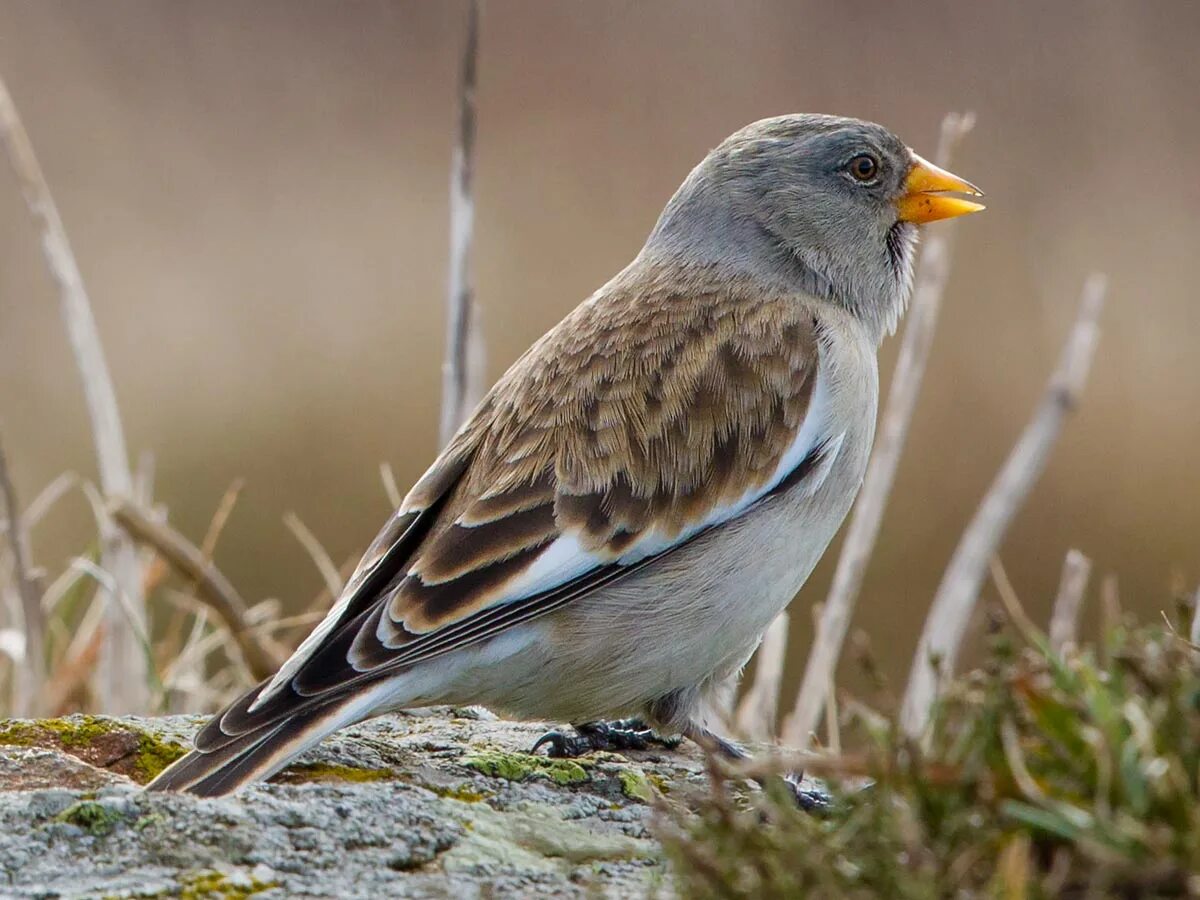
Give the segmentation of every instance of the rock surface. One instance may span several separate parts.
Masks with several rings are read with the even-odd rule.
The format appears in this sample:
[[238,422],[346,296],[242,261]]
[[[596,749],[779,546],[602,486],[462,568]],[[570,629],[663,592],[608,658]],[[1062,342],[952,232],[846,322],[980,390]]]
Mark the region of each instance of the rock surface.
[[42,722],[0,721],[0,897],[351,897],[670,897],[672,892],[661,854],[648,829],[651,794],[656,788],[683,799],[706,788],[702,761],[692,748],[594,755],[577,761],[558,761],[525,753],[547,726],[500,721],[482,710],[439,710],[373,720],[333,736],[274,779],[229,798],[211,799],[143,792],[138,787],[181,751],[203,719],[188,716],[157,719],[78,717]]

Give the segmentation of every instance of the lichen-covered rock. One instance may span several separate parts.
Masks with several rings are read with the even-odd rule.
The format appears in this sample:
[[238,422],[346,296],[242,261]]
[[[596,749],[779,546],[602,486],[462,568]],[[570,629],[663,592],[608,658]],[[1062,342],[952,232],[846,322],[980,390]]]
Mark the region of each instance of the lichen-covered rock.
[[577,761],[550,760],[527,752],[546,725],[507,723],[478,710],[443,709],[373,720],[335,735],[268,783],[220,800],[145,793],[138,787],[180,752],[202,720],[192,716],[157,719],[85,717],[38,721],[0,721],[0,897],[363,897],[637,897],[670,895],[660,850],[648,832],[649,800],[656,789],[683,798],[706,789],[703,763],[688,749],[596,754]]

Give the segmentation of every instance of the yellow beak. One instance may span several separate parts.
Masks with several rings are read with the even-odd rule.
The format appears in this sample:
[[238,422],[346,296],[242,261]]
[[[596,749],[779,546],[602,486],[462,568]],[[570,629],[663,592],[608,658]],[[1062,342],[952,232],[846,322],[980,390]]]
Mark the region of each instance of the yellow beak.
[[900,220],[921,224],[976,212],[985,209],[984,205],[969,200],[944,195],[944,191],[983,197],[982,191],[968,182],[912,153],[913,162],[905,181],[905,193],[895,203]]

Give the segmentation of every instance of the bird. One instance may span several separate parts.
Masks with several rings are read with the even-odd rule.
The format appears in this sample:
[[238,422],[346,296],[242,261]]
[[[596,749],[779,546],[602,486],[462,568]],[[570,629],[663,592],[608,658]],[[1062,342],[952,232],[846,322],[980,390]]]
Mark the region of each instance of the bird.
[[428,705],[481,705],[509,718],[567,723],[538,742],[554,755],[574,755],[605,747],[636,747],[668,734],[736,759],[745,752],[712,724],[708,704],[716,688],[743,669],[771,622],[796,596],[842,523],[862,483],[873,440],[878,401],[878,347],[897,327],[910,293],[920,225],[982,210],[977,187],[927,161],[881,124],[830,115],[792,114],[759,120],[735,132],[704,156],[670,199],[634,260],[533,344],[492,387],[381,529],[330,611],[276,672],[207,721],[188,752],[147,787],[217,797],[269,777],[327,735],[375,715]]

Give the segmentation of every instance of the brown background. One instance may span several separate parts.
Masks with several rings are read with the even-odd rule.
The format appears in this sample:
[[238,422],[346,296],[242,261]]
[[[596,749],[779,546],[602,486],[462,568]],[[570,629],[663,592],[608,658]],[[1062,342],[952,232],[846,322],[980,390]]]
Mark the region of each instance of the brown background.
[[[1120,577],[1124,603],[1155,615],[1176,572],[1193,585],[1200,576],[1200,291],[1200,4],[1192,2],[928,3],[840,2],[493,2],[485,10],[481,37],[476,275],[493,375],[635,253],[665,200],[706,149],[749,120],[788,111],[829,111],[880,120],[930,154],[945,110],[974,108],[980,121],[954,168],[988,190],[990,211],[963,223],[954,272],[915,425],[857,617],[893,672],[905,668],[928,602],[960,531],[1030,411],[1071,319],[1084,274],[1099,267],[1112,277],[1102,345],[1085,402],[1003,549],[1010,574],[1029,607],[1046,610],[1065,549],[1076,545]],[[447,236],[447,184],[463,6],[429,2],[0,2],[0,62],[54,189],[92,296],[132,447],[156,454],[159,492],[177,526],[198,539],[226,485],[244,475],[248,484],[217,558],[246,595],[307,602],[319,589],[318,574],[279,518],[294,509],[340,561],[363,548],[388,511],[376,467],[387,459],[407,485],[435,453]],[[18,488],[25,499],[64,468],[94,473],[87,419],[51,285],[13,179],[0,169],[0,417]],[[90,536],[85,504],[73,499],[35,535],[39,562],[56,571]],[[831,566],[822,566],[796,609],[824,596]],[[898,342],[883,349],[885,378]]]

